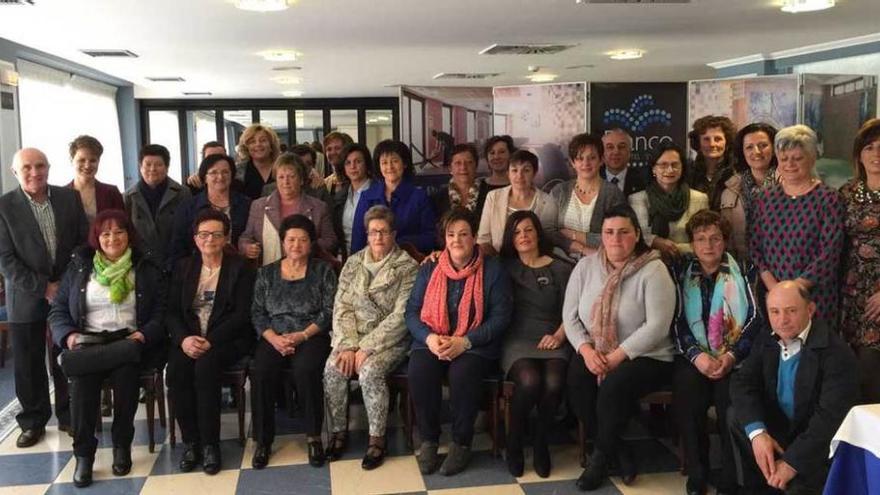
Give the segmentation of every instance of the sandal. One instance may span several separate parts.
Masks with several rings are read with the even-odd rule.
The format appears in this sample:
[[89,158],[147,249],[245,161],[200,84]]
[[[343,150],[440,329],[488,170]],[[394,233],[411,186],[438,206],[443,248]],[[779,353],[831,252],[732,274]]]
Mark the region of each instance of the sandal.
[[332,433],[326,453],[326,458],[330,461],[335,461],[340,459],[344,454],[347,448],[347,434],[343,432]]
[[371,444],[368,448],[362,461],[362,469],[367,470],[372,470],[382,465],[383,464],[386,451],[385,447],[377,445]]

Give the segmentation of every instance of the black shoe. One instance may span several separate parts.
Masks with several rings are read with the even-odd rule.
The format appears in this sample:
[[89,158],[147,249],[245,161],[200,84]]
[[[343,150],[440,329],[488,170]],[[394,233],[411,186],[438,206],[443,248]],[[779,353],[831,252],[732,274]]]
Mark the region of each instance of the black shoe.
[[362,462],[362,469],[367,470],[372,470],[382,465],[384,461],[385,453],[385,448],[377,445],[369,445]]
[[471,456],[470,447],[462,445],[460,445],[453,441],[449,446],[449,450],[446,458],[439,469],[439,474],[446,476],[451,476],[462,472],[468,465]]
[[516,446],[508,444],[506,451],[507,457],[507,466],[510,474],[515,477],[521,477],[524,472],[524,455],[521,446]]
[[93,476],[93,469],[94,457],[75,456],[76,463],[73,478],[74,485],[79,488],[86,487],[92,484]]
[[45,428],[36,428],[23,430],[17,439],[16,444],[17,448],[27,448],[32,446],[39,442],[39,440],[45,435]]
[[222,463],[219,445],[215,444],[206,444],[203,449],[203,471],[207,474],[212,475],[216,474],[220,471]]
[[588,467],[585,469],[576,482],[577,489],[584,491],[590,491],[595,490],[601,486],[607,477],[608,472],[607,460],[603,452],[595,449],[588,463]]
[[439,459],[438,452],[439,445],[434,442],[423,442],[420,447],[417,457],[418,466],[421,474],[425,475],[432,474],[437,468]]
[[621,443],[617,449],[617,455],[619,466],[619,474],[623,482],[627,487],[634,483],[637,476],[637,467],[631,451],[628,446]]
[[254,454],[252,460],[252,467],[259,470],[265,468],[268,464],[269,459],[271,452],[271,444],[267,445],[257,443]]
[[314,440],[308,442],[308,454],[309,464],[314,467],[320,467],[324,464],[325,460],[325,455],[322,444],[320,440]]
[[326,459],[330,461],[335,461],[340,459],[344,454],[347,448],[347,434],[343,431],[338,433],[333,433],[325,453]]
[[131,453],[130,447],[113,447],[113,454],[112,473],[116,476],[123,476],[129,474],[132,466]]
[[191,442],[189,443],[184,443],[184,450],[179,463],[179,469],[183,472],[190,472],[202,461],[201,454],[201,448],[197,443]]
[[549,477],[551,469],[551,462],[549,448],[545,440],[536,439],[533,443],[533,466],[537,475],[542,478],[546,478]]
[[695,477],[688,477],[686,484],[686,495],[705,495],[707,492],[707,488],[706,483],[702,480]]

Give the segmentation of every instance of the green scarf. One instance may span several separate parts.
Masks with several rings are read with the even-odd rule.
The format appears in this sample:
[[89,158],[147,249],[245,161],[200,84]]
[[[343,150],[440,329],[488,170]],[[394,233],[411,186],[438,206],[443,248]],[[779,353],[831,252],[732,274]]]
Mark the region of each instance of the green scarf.
[[649,222],[653,234],[665,238],[669,238],[669,223],[678,221],[688,209],[690,196],[688,185],[682,181],[670,194],[665,191],[653,180],[646,188],[649,205]]
[[131,275],[132,264],[131,259],[131,249],[127,248],[123,256],[114,262],[109,261],[101,252],[97,250],[93,258],[93,263],[95,278],[102,286],[109,287],[110,297],[110,301],[114,304],[119,304],[123,302],[134,288],[133,278]]

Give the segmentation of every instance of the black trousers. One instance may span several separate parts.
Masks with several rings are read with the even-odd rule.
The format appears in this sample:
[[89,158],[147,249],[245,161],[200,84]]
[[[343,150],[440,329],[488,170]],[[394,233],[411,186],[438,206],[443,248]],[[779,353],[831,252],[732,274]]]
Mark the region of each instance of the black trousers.
[[859,369],[860,383],[862,395],[862,403],[867,404],[880,403],[880,350],[871,348],[860,347],[855,349],[859,365]]
[[181,430],[183,441],[187,443],[217,444],[220,438],[221,390],[220,381],[221,375],[224,370],[242,357],[233,345],[212,348],[198,359],[193,359],[186,355],[179,346],[173,347],[169,354],[167,377],[170,398],[174,406],[175,415]]
[[140,363],[129,363],[109,371],[70,378],[71,412],[74,437],[73,445],[75,456],[94,457],[98,442],[95,436],[95,431],[100,412],[99,411],[102,386],[104,380],[109,378],[113,393],[113,420],[111,434],[113,447],[130,447],[134,436],[134,418],[138,405]]
[[452,438],[455,443],[465,446],[470,446],[473,438],[475,421],[483,393],[483,380],[486,376],[492,363],[489,359],[470,353],[464,353],[452,361],[443,361],[426,349],[416,349],[411,352],[408,368],[409,391],[414,405],[421,441],[438,442],[440,437],[442,390],[444,378],[448,379],[450,404],[452,419]]
[[275,434],[275,415],[276,392],[283,369],[292,368],[298,402],[304,411],[306,435],[311,436],[320,436],[324,415],[323,370],[331,349],[329,336],[321,334],[311,338],[297,346],[295,353],[290,356],[282,356],[266,340],[261,338],[257,345],[250,375],[252,391],[252,420],[254,440],[259,444],[269,445],[273,442]]
[[721,456],[722,460],[721,477],[717,486],[726,491],[736,486],[736,474],[733,451],[727,420],[727,412],[730,405],[729,385],[731,374],[717,381],[709,379],[684,357],[677,356],[674,364],[673,387],[674,400],[673,407],[678,428],[682,437],[688,475],[703,482],[708,482],[709,470],[709,440],[707,428],[707,411],[711,404],[715,406],[719,436],[721,441]]
[[583,424],[590,438],[594,438],[598,449],[608,455],[615,453],[620,437],[635,409],[638,399],[654,391],[660,390],[671,379],[673,363],[643,357],[625,361],[605,377],[601,384],[597,384],[597,377],[590,372],[580,355],[574,355],[570,362],[567,382],[571,407],[577,417]]
[[[14,367],[15,390],[22,409],[16,418],[21,430],[43,428],[52,415],[46,364],[46,319],[40,321],[25,323],[9,323],[9,329],[11,336]],[[50,363],[54,385],[55,409],[59,424],[69,425],[71,423],[70,402],[67,380],[57,362],[57,358],[61,351],[54,345]]]

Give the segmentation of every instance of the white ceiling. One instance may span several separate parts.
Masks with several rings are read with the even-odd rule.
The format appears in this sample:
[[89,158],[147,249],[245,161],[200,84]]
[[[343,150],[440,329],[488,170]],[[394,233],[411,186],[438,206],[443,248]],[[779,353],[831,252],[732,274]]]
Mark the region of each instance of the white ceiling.
[[[876,33],[880,9],[879,0],[838,0],[838,7],[822,12],[794,15],[779,12],[779,0],[693,0],[690,5],[577,5],[574,0],[299,0],[286,12],[261,14],[236,10],[228,0],[36,0],[36,6],[0,6],[0,36],[105,72],[133,83],[139,98],[181,98],[183,91],[212,91],[214,97],[281,97],[284,89],[301,89],[304,97],[396,96],[396,85],[506,85],[526,83],[527,65],[538,65],[560,76],[559,81],[676,81],[714,77],[708,63],[761,53],[765,54]],[[482,56],[477,53],[492,43],[577,43],[575,48],[550,56]],[[483,83],[432,81],[437,72],[501,72]],[[255,56],[256,51],[287,47],[303,53],[296,63],[272,63]],[[268,79],[283,73],[270,71],[276,65],[300,65],[302,70],[292,74],[304,79],[297,87],[282,86]],[[92,59],[77,50],[120,48],[138,53],[138,59]],[[625,47],[646,50],[644,59],[633,61],[610,61],[604,53]],[[146,76],[182,76],[184,83],[153,83]],[[594,64],[593,69],[566,69],[566,66]]]

